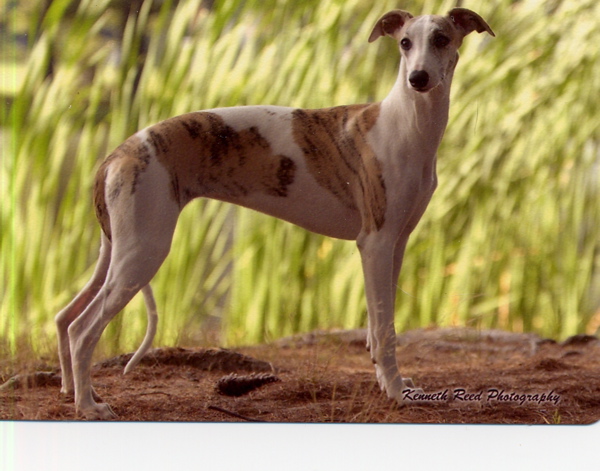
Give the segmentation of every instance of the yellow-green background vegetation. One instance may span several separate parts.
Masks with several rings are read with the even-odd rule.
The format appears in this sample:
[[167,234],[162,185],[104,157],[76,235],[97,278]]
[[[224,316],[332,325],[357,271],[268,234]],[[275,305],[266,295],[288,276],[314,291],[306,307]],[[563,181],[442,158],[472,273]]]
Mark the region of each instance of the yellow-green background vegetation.
[[[11,356],[20,351],[47,354],[55,349],[54,315],[82,288],[92,272],[99,244],[99,231],[90,197],[94,172],[105,155],[136,130],[178,113],[221,106],[271,104],[311,108],[381,100],[392,86],[399,63],[395,43],[387,38],[368,45],[367,39],[374,22],[386,11],[399,7],[414,13],[444,13],[457,4],[448,1],[280,0],[194,0],[184,1],[58,0],[42,2],[22,0],[1,3],[0,116],[1,161],[0,320],[0,351]],[[559,339],[578,333],[597,333],[600,325],[600,4],[597,0],[500,0],[460,2],[484,16],[498,37],[474,34],[465,39],[453,86],[450,122],[438,158],[439,188],[411,240],[399,284],[396,320],[398,328],[457,325],[533,332]],[[317,328],[365,326],[366,316],[360,260],[354,244],[318,236],[265,216],[216,202],[196,201],[186,208],[180,220],[171,254],[153,282],[161,317],[156,345],[201,342],[203,327],[225,344],[250,343]],[[146,315],[140,296],[108,327],[101,344],[105,353],[135,348],[143,336]]]

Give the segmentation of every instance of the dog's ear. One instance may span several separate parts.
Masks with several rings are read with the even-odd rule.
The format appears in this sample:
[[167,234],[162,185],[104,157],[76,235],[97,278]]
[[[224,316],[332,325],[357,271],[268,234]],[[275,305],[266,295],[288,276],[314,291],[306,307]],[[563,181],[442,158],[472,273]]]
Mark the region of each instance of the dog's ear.
[[483,18],[473,11],[463,8],[454,8],[448,12],[448,17],[453,24],[460,30],[464,37],[473,31],[480,33],[487,31],[491,36],[495,36],[493,31]]
[[400,10],[392,10],[384,15],[383,17],[378,20],[371,33],[368,41],[373,42],[381,36],[389,35],[390,36],[395,37],[395,35],[409,19],[414,17],[410,13]]

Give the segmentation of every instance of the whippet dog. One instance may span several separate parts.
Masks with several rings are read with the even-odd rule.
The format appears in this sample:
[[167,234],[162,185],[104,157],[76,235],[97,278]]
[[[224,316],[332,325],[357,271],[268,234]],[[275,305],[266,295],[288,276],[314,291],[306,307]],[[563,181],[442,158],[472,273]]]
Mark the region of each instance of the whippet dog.
[[102,229],[99,261],[91,280],[69,305],[56,316],[63,393],[74,394],[77,412],[89,419],[107,419],[116,417],[108,404],[95,402],[99,399],[91,385],[91,356],[105,327],[141,289],[148,309],[149,323],[145,339],[125,370],[129,370],[150,347],[156,328],[156,307],[149,283],[168,254],[178,216],[189,201],[202,196],[244,206],[283,219],[314,232],[336,238],[356,241],[360,252],[365,281],[368,316],[367,348],[375,365],[378,383],[390,398],[402,401],[402,392],[415,386],[399,374],[395,352],[394,306],[397,282],[407,241],[424,212],[437,185],[436,153],[447,124],[451,83],[462,39],[472,31],[494,33],[479,15],[467,9],[454,8],[445,16],[418,16],[399,10],[389,11],[375,25],[368,42],[387,35],[397,40],[401,57],[398,77],[389,95],[381,102],[312,110],[270,106],[251,106],[215,109],[180,115],[137,132],[108,156],[97,172],[94,192],[95,210]]

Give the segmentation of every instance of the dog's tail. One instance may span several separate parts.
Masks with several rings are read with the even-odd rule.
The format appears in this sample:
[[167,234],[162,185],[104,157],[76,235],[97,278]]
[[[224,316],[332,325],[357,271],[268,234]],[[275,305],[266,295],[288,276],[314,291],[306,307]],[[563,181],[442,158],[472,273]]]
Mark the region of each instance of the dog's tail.
[[148,284],[141,290],[144,296],[146,305],[148,322],[145,336],[141,344],[124,369],[124,375],[129,372],[139,363],[143,356],[147,353],[151,346],[156,333],[157,327],[158,317],[156,305],[151,286]]

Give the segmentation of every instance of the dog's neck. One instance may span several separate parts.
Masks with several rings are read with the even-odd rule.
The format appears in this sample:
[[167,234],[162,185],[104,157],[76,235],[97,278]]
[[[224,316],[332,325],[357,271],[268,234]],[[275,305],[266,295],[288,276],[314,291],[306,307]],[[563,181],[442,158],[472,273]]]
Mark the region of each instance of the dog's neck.
[[382,111],[398,130],[399,136],[408,133],[413,136],[420,136],[424,149],[430,148],[434,153],[440,143],[447,125],[449,112],[449,99],[451,83],[454,70],[449,70],[444,79],[438,86],[426,93],[422,93],[415,90],[409,85],[407,78],[408,73],[403,59],[400,64],[398,77],[392,89],[388,95],[382,102]]

